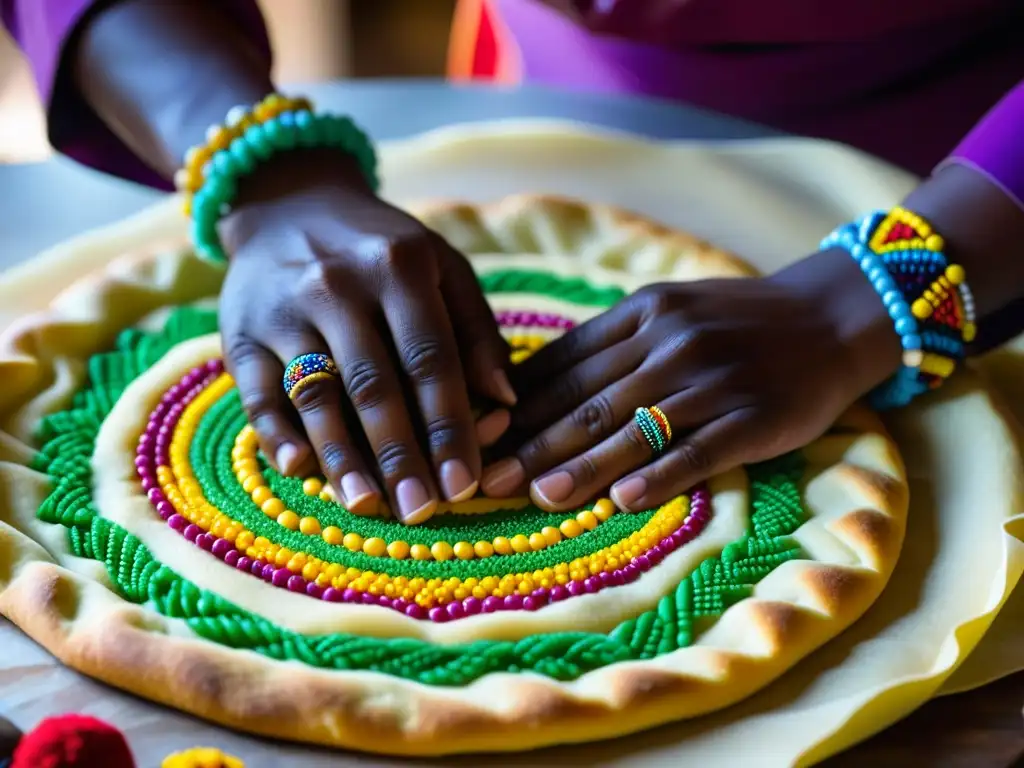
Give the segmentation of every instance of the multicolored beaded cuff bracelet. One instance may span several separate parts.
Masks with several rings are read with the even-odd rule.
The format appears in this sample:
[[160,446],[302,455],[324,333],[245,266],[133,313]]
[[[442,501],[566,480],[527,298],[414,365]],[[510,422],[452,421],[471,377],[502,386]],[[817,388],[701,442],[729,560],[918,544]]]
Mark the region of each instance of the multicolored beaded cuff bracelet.
[[837,229],[821,242],[821,250],[842,247],[855,259],[878,294],[892,319],[903,349],[902,367],[892,378],[871,393],[869,402],[879,410],[905,406],[920,394],[940,386],[965,356],[965,346],[973,340],[976,334],[974,301],[961,266],[949,263],[944,253],[944,241],[923,218],[903,208],[895,208],[891,211],[877,211]]

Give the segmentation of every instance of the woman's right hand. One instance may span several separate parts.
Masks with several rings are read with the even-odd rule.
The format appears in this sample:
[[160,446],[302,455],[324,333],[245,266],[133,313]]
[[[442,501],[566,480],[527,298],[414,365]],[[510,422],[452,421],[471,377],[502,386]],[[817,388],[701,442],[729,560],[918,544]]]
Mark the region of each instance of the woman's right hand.
[[[220,321],[226,361],[265,456],[283,474],[314,471],[314,457],[346,506],[360,514],[371,514],[384,497],[401,520],[412,525],[431,517],[440,499],[461,500],[475,494],[482,469],[469,392],[509,406],[516,400],[505,371],[509,353],[467,260],[421,223],[378,198],[362,180],[354,162],[341,153],[310,153],[260,169],[242,188],[242,196],[219,230],[231,261],[220,298]],[[295,356],[320,352],[334,358],[342,376],[314,383],[289,400],[282,386],[283,367]]]

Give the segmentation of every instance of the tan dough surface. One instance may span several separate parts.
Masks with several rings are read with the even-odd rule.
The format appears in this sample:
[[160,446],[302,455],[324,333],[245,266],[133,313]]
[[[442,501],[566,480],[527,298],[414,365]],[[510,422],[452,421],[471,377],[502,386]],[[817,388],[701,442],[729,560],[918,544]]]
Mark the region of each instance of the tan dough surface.
[[[1020,544],[1003,532],[1020,509],[1020,459],[1015,435],[977,378],[962,376],[940,397],[931,399],[889,423],[907,461],[912,501],[905,549],[891,584],[866,617],[767,689],[727,711],[629,739],[501,759],[502,764],[636,765],[638,760],[676,764],[771,766],[809,763],[859,739],[899,717],[931,695],[976,644],[1021,572]],[[828,145],[799,141],[736,143],[722,146],[662,145],[586,133],[556,125],[457,128],[388,148],[383,159],[388,194],[401,200],[438,194],[487,200],[514,192],[540,189],[635,207],[753,257],[758,265],[770,269],[808,249],[829,227],[869,207],[894,203],[912,181],[880,163]],[[156,764],[167,752],[200,743],[215,743],[245,758],[249,766],[393,765],[381,758],[331,755],[300,747],[261,743],[180,716],[98,686],[64,670],[11,629],[0,627],[8,651],[0,666],[5,712],[25,728],[41,716],[71,709],[107,716],[125,731],[143,765]],[[40,563],[62,557],[61,536],[46,542],[31,514],[46,488],[33,473],[5,470],[0,477],[6,495],[25,502],[0,512],[0,551],[8,553],[22,530],[46,547],[20,546],[18,558],[0,577],[0,609],[7,611],[27,582],[50,586],[37,592],[66,611],[114,605],[116,598]],[[0,303],[23,312],[42,310],[55,293],[54,273],[69,278],[107,265],[111,251],[134,251],[133,235],[155,228],[173,229],[165,206],[118,228],[56,250],[0,286]],[[32,336],[44,348],[56,337],[80,352],[110,344],[88,321],[104,314],[139,317],[155,308],[152,293],[126,291],[122,285],[87,309],[63,299],[77,320]],[[159,268],[119,269],[127,284],[137,286],[159,278],[160,290],[183,302],[207,291],[216,277],[192,262],[187,280],[180,261],[167,256]],[[82,372],[69,365],[54,377],[29,361],[4,367],[14,398],[47,385],[56,400],[66,396]],[[87,657],[97,648],[110,653],[99,627],[79,628],[77,652]],[[21,464],[26,454],[17,439],[0,442],[1,459]],[[132,663],[139,676],[152,680],[163,659],[139,656]],[[164,626],[129,607],[125,620],[157,632]],[[45,627],[56,635],[69,631],[69,620],[62,613]],[[624,268],[658,280],[658,271],[630,262]],[[66,564],[97,580],[95,563]],[[479,765],[477,757],[456,764]]]
[[[459,689],[436,689],[377,674],[322,671],[188,639],[187,626],[112,599],[103,587],[60,570],[63,563],[27,564],[0,603],[8,616],[66,663],[106,682],[220,722],[262,734],[380,752],[420,754],[516,749],[623,733],[720,708],[755,691],[857,618],[882,590],[898,555],[905,525],[907,494],[900,458],[876,418],[858,410],[839,430],[808,447],[807,506],[813,519],[799,532],[813,560],[787,562],[758,583],[752,596],[732,606],[693,645],[648,661],[609,665],[566,683],[534,675],[491,674]],[[305,632],[352,631],[367,635],[418,636],[446,643],[483,637],[517,638],[532,632],[567,628],[605,630],[650,606],[687,572],[742,531],[743,472],[724,477],[712,490],[725,501],[721,525],[629,587],[601,592],[537,612],[482,617],[436,626],[380,610],[329,604],[278,591],[205,555],[158,522],[132,478],[132,447],[160,393],[195,364],[218,353],[216,336],[183,345],[126,390],[102,427],[93,458],[95,502],[98,511],[139,535],[159,559],[202,586],[289,628]],[[520,197],[483,208],[446,206],[430,209],[423,218],[469,256],[483,252],[478,269],[541,266],[565,275],[586,274],[591,283],[635,287],[641,281],[612,274],[604,265],[627,259],[632,248],[643,258],[678,264],[692,276],[741,275],[746,271],[739,262],[694,239],[615,210],[541,197]],[[10,345],[23,348],[68,320],[67,298],[57,297],[54,310],[38,318],[35,329],[7,335]],[[80,361],[56,335],[52,345],[28,355],[45,373]],[[75,287],[75,310],[101,306],[114,281],[98,280],[86,291]],[[22,427],[54,401],[44,393],[44,404],[10,402],[3,414]],[[118,330],[101,314],[82,323],[97,326],[98,336]],[[63,590],[77,595],[71,602],[58,598]],[[581,265],[565,256],[579,252]],[[180,251],[167,258],[192,259]],[[505,249],[511,258],[492,255]]]

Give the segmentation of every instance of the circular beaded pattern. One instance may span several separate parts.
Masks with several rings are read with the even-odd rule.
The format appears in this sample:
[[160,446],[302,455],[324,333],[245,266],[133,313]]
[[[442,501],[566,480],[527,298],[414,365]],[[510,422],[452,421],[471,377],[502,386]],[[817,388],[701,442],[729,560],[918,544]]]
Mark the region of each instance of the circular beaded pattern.
[[[139,488],[160,517],[212,556],[305,599],[353,602],[437,622],[472,619],[472,614],[503,610],[543,610],[548,603],[589,595],[638,578],[700,532],[714,512],[703,488],[658,509],[635,514],[606,514],[604,505],[563,516],[556,526],[547,512],[523,508],[470,516],[450,514],[411,529],[383,519],[361,518],[311,493],[317,483],[280,476],[257,458],[260,481],[249,462],[246,422],[238,397],[218,360],[190,371],[160,399],[138,441],[136,460]],[[798,485],[804,464],[799,452],[749,469],[751,511],[749,532],[703,562],[647,611],[624,621],[607,634],[562,630],[512,640],[485,640],[445,646],[413,638],[377,638],[342,634],[306,635],[282,627],[196,585],[155,558],[138,538],[96,513],[91,501],[92,471],[89,459],[99,427],[127,385],[182,341],[217,331],[217,317],[212,311],[185,308],[173,313],[162,332],[125,331],[115,352],[92,358],[90,383],[71,409],[45,418],[37,467],[54,477],[55,489],[39,509],[40,520],[67,526],[71,554],[102,562],[124,599],[147,604],[165,616],[184,620],[194,634],[220,644],[329,669],[378,671],[428,685],[461,686],[492,672],[532,672],[565,681],[610,664],[651,658],[691,644],[699,621],[715,617],[752,592],[753,585],[783,563],[803,555],[790,535],[806,520]],[[540,549],[461,560],[453,543],[515,538],[571,522],[590,529]],[[365,549],[368,538],[394,545],[398,529],[411,552],[403,559],[381,554],[378,542]],[[615,296],[585,290],[573,279],[576,296],[595,303]],[[341,545],[327,542],[322,533],[332,525],[342,532]],[[273,498],[286,507],[273,518],[262,507]],[[299,517],[298,530],[277,520],[287,510]],[[411,558],[413,544],[423,544],[432,557]],[[316,519],[321,533],[300,530],[306,517]],[[516,274],[501,284],[514,292],[522,279]]]
[[139,439],[135,463],[142,487],[159,515],[186,538],[234,567],[289,590],[333,602],[379,604],[414,618],[439,622],[502,610],[538,610],[547,604],[633,582],[650,566],[698,535],[711,517],[707,491],[701,488],[658,509],[635,515],[615,515],[614,503],[604,498],[573,514],[545,513],[518,499],[509,504],[483,499],[450,507],[424,527],[410,528],[391,520],[366,521],[342,509],[318,477],[297,481],[278,475],[258,456],[256,434],[246,422],[236,393],[219,360],[213,360],[189,373],[165,394]]

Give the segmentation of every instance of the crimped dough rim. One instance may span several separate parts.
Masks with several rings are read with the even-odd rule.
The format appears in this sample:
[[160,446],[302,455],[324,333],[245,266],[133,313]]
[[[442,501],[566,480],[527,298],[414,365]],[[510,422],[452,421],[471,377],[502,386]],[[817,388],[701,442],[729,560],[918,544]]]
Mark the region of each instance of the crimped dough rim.
[[[907,489],[899,454],[874,416],[858,409],[843,417],[839,431],[861,433],[875,470],[847,464],[848,482],[875,503],[833,521],[833,534],[856,558],[854,563],[788,562],[790,599],[748,598],[731,607],[717,622],[741,622],[759,636],[760,652],[746,654],[695,645],[646,662],[616,663],[566,684],[532,675],[495,674],[459,690],[430,688],[377,674],[329,672],[272,660],[187,637],[175,622],[123,601],[107,589],[105,577],[87,562],[71,570],[55,563],[54,545],[45,538],[49,555],[21,531],[5,527],[1,540],[16,565],[14,578],[0,597],[0,610],[66,664],[104,682],[236,728],[269,736],[393,754],[437,754],[479,751],[514,751],[556,743],[605,738],[718,709],[753,693],[856,620],[879,595],[896,563],[905,524]],[[541,246],[544,253],[577,254],[591,272],[609,272],[622,287],[634,288],[655,274],[696,277],[750,275],[749,266],[696,239],[617,209],[549,197],[520,196],[492,205],[432,204],[418,213],[463,251],[489,261],[494,242],[505,249]],[[46,397],[30,398],[40,385],[73,374],[45,342],[62,327],[72,323],[89,338],[82,346],[100,350],[113,331],[146,314],[118,309],[127,294],[151,309],[215,290],[219,275],[180,251],[129,261],[58,298],[50,311],[10,328],[0,348],[0,368],[15,377],[15,385],[4,396],[2,414],[13,439],[23,441],[39,414],[53,408]],[[16,486],[27,469],[6,463],[0,473],[4,483]],[[629,260],[630,244],[640,242],[639,259]],[[591,247],[572,249],[581,240]]]

